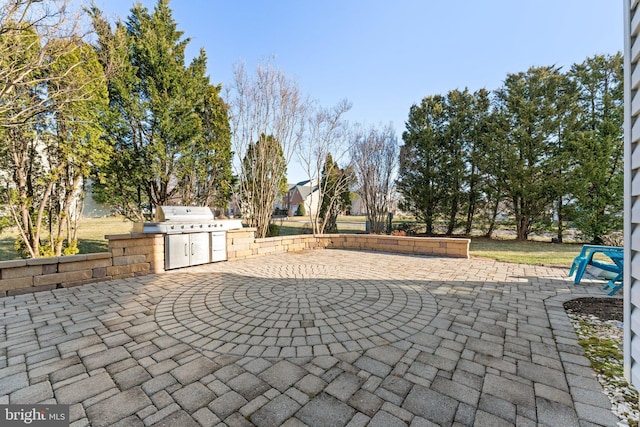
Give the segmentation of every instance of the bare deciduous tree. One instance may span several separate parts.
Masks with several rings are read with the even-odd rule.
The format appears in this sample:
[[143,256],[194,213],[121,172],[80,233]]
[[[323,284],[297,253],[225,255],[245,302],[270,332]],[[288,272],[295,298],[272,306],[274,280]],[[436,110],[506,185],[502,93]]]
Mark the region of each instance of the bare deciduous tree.
[[[343,193],[348,190],[349,180],[334,180],[322,179],[323,175],[330,176],[336,172],[337,164],[347,158],[349,153],[349,147],[347,135],[347,124],[342,117],[351,107],[351,103],[346,100],[341,100],[335,107],[327,109],[318,106],[313,113],[309,115],[308,122],[307,134],[300,146],[297,155],[299,161],[311,182],[317,182],[317,197],[320,203],[324,202],[326,211],[332,211],[334,206],[339,202]],[[329,221],[328,215],[321,217],[321,209],[310,209],[308,213],[314,234],[323,234]],[[332,160],[328,165],[326,161],[328,157]]]
[[357,129],[354,134],[351,155],[353,166],[358,183],[358,193],[362,200],[365,210],[371,233],[383,233],[388,215],[391,209],[392,196],[394,183],[394,177],[397,167],[399,149],[393,128],[390,124],[380,129],[373,127],[369,129]]
[[[74,87],[61,87],[57,91],[51,90],[44,91],[42,86],[55,80],[62,80],[80,64],[67,63],[65,68],[58,66],[72,51],[78,49],[79,27],[79,11],[70,11],[69,6],[71,0],[13,0],[0,3],[0,100],[0,128],[20,127],[55,104],[59,105],[87,99],[87,92]],[[24,103],[24,93],[31,93],[31,102]],[[52,67],[58,67],[56,75],[50,72]]]
[[[286,168],[303,137],[309,101],[302,95],[296,83],[288,78],[284,73],[270,64],[258,64],[254,75],[249,75],[243,65],[237,65],[234,70],[234,81],[227,96],[231,118],[232,138],[232,145],[236,158],[233,165],[239,178],[239,184],[235,191],[243,215],[251,227],[256,227],[256,237],[266,237],[275,201],[282,189],[280,185],[273,185],[286,176]],[[256,144],[263,138],[269,138],[280,144],[283,161],[273,158],[273,153],[279,153],[276,149],[255,150]],[[250,161],[244,161],[251,149]]]

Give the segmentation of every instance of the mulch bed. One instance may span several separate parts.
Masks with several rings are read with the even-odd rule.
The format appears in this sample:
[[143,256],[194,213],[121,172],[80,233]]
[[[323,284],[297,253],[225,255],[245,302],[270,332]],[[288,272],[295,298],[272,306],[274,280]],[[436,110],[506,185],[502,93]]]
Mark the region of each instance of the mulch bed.
[[623,300],[616,298],[606,298],[586,297],[584,298],[579,298],[565,302],[564,305],[565,310],[569,310],[575,313],[589,315],[594,315],[603,321],[612,320],[623,321]]

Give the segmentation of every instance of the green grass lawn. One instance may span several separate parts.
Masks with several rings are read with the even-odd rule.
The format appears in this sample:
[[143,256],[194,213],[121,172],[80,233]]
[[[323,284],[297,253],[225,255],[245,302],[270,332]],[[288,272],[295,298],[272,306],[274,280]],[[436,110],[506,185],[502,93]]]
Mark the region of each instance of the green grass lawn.
[[515,263],[561,266],[570,266],[573,259],[580,251],[582,244],[555,244],[546,242],[532,241],[521,242],[514,240],[502,240],[482,238],[472,238],[470,246],[470,255],[473,257],[480,257]]
[[[110,234],[119,234],[131,232],[132,223],[122,218],[112,217],[106,218],[94,218],[81,220],[78,225],[78,236],[80,253],[89,253],[104,252],[108,250],[108,243],[104,236]],[[14,243],[18,233],[14,227],[3,231],[0,235],[0,260],[8,260],[20,258],[14,250]]]
[[[568,267],[573,259],[580,252],[581,244],[556,244],[534,241],[520,242],[513,240],[503,240],[480,238],[473,237],[471,242],[470,249],[470,256],[493,259],[508,262],[531,264],[555,265]],[[79,243],[80,253],[90,253],[107,251],[108,245],[104,235],[127,233],[131,230],[132,223],[121,218],[110,217],[88,219],[82,220],[79,224]],[[280,235],[292,235],[310,233],[310,225],[308,217],[293,217],[281,221],[276,219],[275,223],[280,226]],[[16,259],[17,255],[13,248],[16,233],[15,229],[9,229],[0,234],[0,260]],[[364,232],[365,216],[346,216],[338,218],[338,228],[340,233],[351,233]]]
[[[311,234],[312,226],[308,216],[302,216],[298,217],[292,217],[284,219],[277,219],[272,222],[279,227],[280,235],[288,235]],[[337,223],[339,233],[365,233],[365,228],[366,218],[363,216],[339,216]]]
[[87,253],[104,252],[108,250],[108,243],[104,235],[130,233],[132,226],[132,222],[123,218],[115,217],[109,217],[107,218],[99,218],[87,219],[80,222],[78,230],[79,245],[80,253]]

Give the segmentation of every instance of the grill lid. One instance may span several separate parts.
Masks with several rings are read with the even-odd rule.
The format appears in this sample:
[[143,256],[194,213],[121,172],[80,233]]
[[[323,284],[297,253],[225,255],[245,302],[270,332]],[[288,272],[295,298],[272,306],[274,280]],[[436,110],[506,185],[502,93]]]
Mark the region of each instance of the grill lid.
[[205,222],[214,220],[214,215],[210,208],[206,207],[190,206],[158,206],[156,209],[156,221],[161,222]]

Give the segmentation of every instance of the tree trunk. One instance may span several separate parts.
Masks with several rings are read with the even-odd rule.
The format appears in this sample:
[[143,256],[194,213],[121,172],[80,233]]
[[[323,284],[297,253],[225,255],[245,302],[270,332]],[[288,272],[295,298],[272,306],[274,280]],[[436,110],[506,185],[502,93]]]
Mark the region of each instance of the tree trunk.
[[34,225],[33,236],[33,251],[36,257],[40,257],[40,250],[39,246],[40,240],[40,231],[42,226],[42,222],[46,206],[49,202],[50,197],[55,183],[51,180],[48,184],[46,189],[40,202],[40,207],[39,207],[36,221]]
[[594,233],[593,244],[602,245],[605,243],[604,240],[606,234],[604,231],[602,226],[600,225],[606,214],[605,208],[600,209],[594,219],[593,227]]
[[[67,189],[67,196],[64,201],[63,209],[58,216],[57,220],[58,226],[57,235],[55,241],[56,242],[55,249],[55,256],[62,256],[62,253],[64,241],[63,235],[65,231],[70,232],[69,227],[71,205],[73,202],[76,191],[75,189],[79,187],[81,180],[81,176],[76,176],[73,181]],[[72,243],[68,241],[67,244]]]
[[472,174],[470,182],[469,197],[468,207],[467,212],[467,217],[465,227],[465,235],[468,236],[471,234],[475,209],[476,196],[475,193],[475,175]]
[[489,223],[489,227],[486,233],[485,232],[485,237],[490,238],[491,238],[494,230],[497,219],[497,215],[499,206],[499,200],[497,197],[492,210],[492,214]]
[[513,196],[513,202],[514,212],[516,224],[516,231],[517,235],[516,239],[520,241],[524,241],[528,239],[529,225],[529,219],[527,215],[527,209],[525,209],[525,202],[521,197]]
[[450,215],[447,228],[446,235],[450,236],[454,233],[456,222],[456,218],[458,211],[458,197],[454,195],[452,202]]
[[429,207],[425,216],[425,223],[426,227],[425,231],[427,235],[432,235],[434,234],[433,229],[433,208]]
[[517,240],[521,241],[525,241],[528,239],[529,227],[530,221],[528,220],[530,219],[525,216],[521,216],[519,220],[517,220]]
[[559,243],[563,243],[563,234],[564,230],[563,217],[563,205],[562,198],[561,196],[558,200],[558,207],[557,214],[558,218],[557,223],[557,233],[556,242]]

